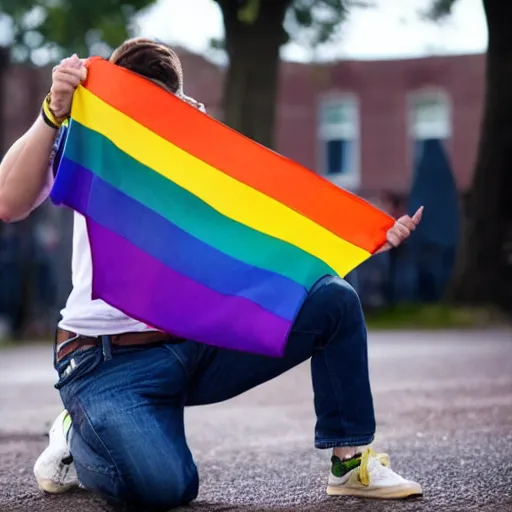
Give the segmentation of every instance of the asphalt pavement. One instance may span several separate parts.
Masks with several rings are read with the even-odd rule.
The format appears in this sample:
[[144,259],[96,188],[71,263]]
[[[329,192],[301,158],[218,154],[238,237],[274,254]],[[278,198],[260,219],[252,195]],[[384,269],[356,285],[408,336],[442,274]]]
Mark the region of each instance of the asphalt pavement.
[[[181,511],[200,512],[278,512],[291,511],[314,512],[349,511],[408,512],[412,511],[439,512],[464,511],[499,512],[512,511],[512,330],[487,331],[370,333],[370,354],[372,381],[377,412],[378,432],[375,449],[389,452],[394,469],[408,478],[416,479],[423,485],[425,496],[421,499],[398,502],[383,502],[327,497],[325,493],[329,454],[313,448],[314,416],[308,364],[303,365],[275,380],[225,403],[188,410],[186,417],[188,437],[200,470],[201,490],[197,502]],[[52,385],[55,380],[50,346],[38,344],[0,350],[0,512],[88,512],[113,511],[102,500],[85,491],[76,491],[60,496],[46,496],[38,490],[32,475],[33,463],[46,444],[45,432],[60,409],[59,398]]]

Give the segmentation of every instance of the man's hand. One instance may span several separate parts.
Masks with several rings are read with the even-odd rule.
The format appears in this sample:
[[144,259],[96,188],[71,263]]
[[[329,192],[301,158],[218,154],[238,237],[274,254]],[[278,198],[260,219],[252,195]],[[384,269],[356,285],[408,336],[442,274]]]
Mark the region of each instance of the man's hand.
[[61,63],[53,69],[52,79],[50,108],[55,117],[59,119],[66,118],[70,113],[73,94],[75,90],[81,82],[85,80],[87,75],[87,71],[81,59],[76,54],[61,61]]
[[399,246],[406,240],[407,240],[419,224],[422,218],[424,208],[422,205],[412,217],[407,215],[400,218],[396,221],[394,226],[387,232],[387,242],[377,253],[377,254]]
[[191,106],[199,110],[204,113],[206,113],[205,105],[192,98],[188,96],[187,96],[183,93],[177,93],[178,97]]

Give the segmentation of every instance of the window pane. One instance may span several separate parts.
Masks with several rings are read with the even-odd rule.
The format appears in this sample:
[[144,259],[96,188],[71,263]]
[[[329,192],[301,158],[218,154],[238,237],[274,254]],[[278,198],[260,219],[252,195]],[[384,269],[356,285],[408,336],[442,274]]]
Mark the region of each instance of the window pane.
[[348,174],[354,171],[353,160],[353,147],[354,142],[347,140],[337,139],[335,140],[330,140],[326,142],[326,168],[327,174]]
[[425,101],[416,103],[414,113],[416,123],[417,122],[446,122],[447,120],[448,111],[447,106],[445,102],[433,101]]
[[449,107],[446,97],[439,93],[419,93],[413,100],[411,116],[414,138],[418,139],[435,138],[449,138],[451,131],[451,125]]
[[350,124],[351,125],[354,123],[353,114],[352,102],[346,100],[342,101],[331,102],[324,104],[322,111],[322,123],[330,125]]

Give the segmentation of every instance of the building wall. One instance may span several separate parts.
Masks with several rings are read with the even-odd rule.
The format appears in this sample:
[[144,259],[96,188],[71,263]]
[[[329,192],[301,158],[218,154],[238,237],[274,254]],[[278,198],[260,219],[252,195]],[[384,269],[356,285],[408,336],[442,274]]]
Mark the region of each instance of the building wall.
[[307,66],[295,63],[283,63],[281,71],[281,83],[277,132],[278,150],[317,172],[323,173],[321,154],[323,149],[318,140],[319,105],[322,100],[349,94],[355,97],[359,106],[361,190],[406,193],[410,186],[414,147],[410,132],[409,109],[412,93],[426,89],[440,90],[446,94],[450,107],[452,134],[446,143],[459,187],[463,191],[469,186],[476,156],[484,93],[485,57],[481,54],[388,61],[345,61],[330,65]]
[[15,140],[21,136],[34,121],[43,99],[49,86],[49,75],[52,70],[13,65],[8,71],[5,84],[5,95],[3,109],[3,142],[4,150],[8,148]]

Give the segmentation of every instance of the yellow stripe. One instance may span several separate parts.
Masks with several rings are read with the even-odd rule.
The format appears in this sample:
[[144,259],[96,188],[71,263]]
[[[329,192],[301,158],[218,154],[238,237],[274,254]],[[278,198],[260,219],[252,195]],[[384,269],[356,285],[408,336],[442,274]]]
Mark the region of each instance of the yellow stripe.
[[317,257],[343,276],[369,257],[370,253],[338,237],[326,229],[270,197],[234,179],[160,137],[121,112],[115,109],[80,85],[74,96],[72,118],[88,128],[101,134],[109,139],[124,152],[200,198],[225,216],[259,231],[292,244]]

